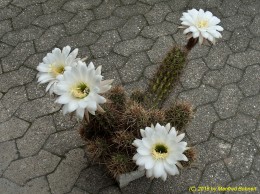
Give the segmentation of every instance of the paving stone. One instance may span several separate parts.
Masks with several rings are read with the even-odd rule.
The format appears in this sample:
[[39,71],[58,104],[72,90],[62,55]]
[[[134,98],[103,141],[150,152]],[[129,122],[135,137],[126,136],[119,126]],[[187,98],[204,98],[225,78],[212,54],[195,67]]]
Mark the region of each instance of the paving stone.
[[256,36],[260,36],[260,28],[258,27],[260,24],[260,14],[256,15],[254,19],[249,28],[250,28],[250,30],[252,33],[253,34]]
[[222,19],[221,24],[222,27],[227,30],[232,31],[237,28],[242,27],[244,27],[251,23],[251,17],[243,15],[236,15]]
[[221,185],[222,186],[226,185],[228,183],[232,180],[225,166],[223,161],[219,161],[221,162],[218,162],[208,165],[205,170],[203,174],[202,179],[200,182],[200,185],[211,186],[216,187]]
[[[260,176],[258,172],[254,171],[252,171],[249,175],[249,176],[242,178],[238,180],[232,182],[228,185],[226,186],[235,187],[256,187],[257,189],[257,193],[259,188],[260,182]],[[256,193],[253,191],[249,192],[249,191],[247,192],[243,192],[246,193]],[[235,193],[233,192],[226,192],[229,193]]]
[[58,112],[53,114],[53,117],[56,129],[58,130],[56,131],[68,130],[73,128],[78,122],[76,117],[69,114],[63,115],[62,110],[58,111]]
[[148,83],[146,79],[145,78],[141,78],[140,80],[126,84],[124,84],[124,88],[126,92],[126,93],[130,95],[133,91],[138,90],[145,91],[147,89],[148,85]]
[[[0,162],[0,177],[4,171],[8,166],[11,162],[12,161],[18,158],[18,154],[16,148],[15,142],[13,141],[7,141],[9,142],[0,143],[0,151],[1,155]],[[1,186],[1,182],[0,184]],[[1,192],[1,188],[0,190]]]
[[[12,47],[6,44],[2,43],[0,43],[0,58],[4,57],[10,53],[13,49]],[[0,30],[1,32],[1,28]]]
[[35,75],[35,72],[32,70],[25,67],[21,67],[20,69],[15,71],[9,72],[2,74],[0,74],[0,91],[5,92],[7,92],[7,90],[15,86],[18,86],[23,85],[30,82],[34,79]]
[[12,4],[16,5],[17,6],[25,8],[26,7],[29,5],[31,5],[41,3],[47,1],[45,0],[29,0],[31,1],[23,0],[15,0],[11,2],[13,3]]
[[6,109],[1,101],[0,102],[0,123],[4,123],[2,122],[6,121],[11,118],[12,115],[11,112]]
[[100,191],[99,194],[121,194],[120,190],[119,190],[118,186],[112,186],[108,187]]
[[[186,37],[183,33],[183,30],[179,29],[176,33],[172,35],[173,39],[174,39],[177,45],[181,45],[183,46],[187,44],[187,35]],[[194,52],[193,50],[198,48],[195,48],[199,46],[195,46],[193,49],[189,54],[190,56],[191,52]]]
[[137,0],[121,0],[121,1],[124,5],[128,5],[136,3]]
[[1,0],[0,4],[0,8],[3,8],[7,6],[12,0]]
[[242,114],[237,114],[235,117],[224,120],[221,120],[215,123],[213,133],[214,135],[223,139],[231,142],[233,139],[234,138],[247,134],[254,132],[256,127],[256,120],[253,118],[249,116]]
[[165,3],[158,3],[160,4],[155,4],[153,8],[146,14],[145,15],[146,18],[149,24],[151,25],[162,22],[168,13],[172,11],[171,10],[169,6]]
[[224,68],[223,68],[219,70],[214,70],[206,72],[204,76],[202,81],[203,83],[213,87],[216,88],[220,88],[224,86],[225,85],[230,84],[236,82],[240,80],[243,74],[242,70],[232,67],[228,65],[225,65]]
[[210,69],[218,69],[224,66],[227,59],[230,53],[231,55],[232,53],[231,51],[225,42],[222,42],[215,45],[215,46],[211,48],[209,53],[207,57],[205,59],[207,64]]
[[141,2],[151,5],[161,2],[165,1],[169,1],[167,0],[138,0]]
[[85,143],[81,138],[79,133],[77,129],[72,129],[74,130],[65,131],[61,131],[51,135],[50,136],[44,146],[44,149],[55,154],[62,155],[63,155],[68,151],[75,148],[85,145]]
[[187,89],[199,87],[201,83],[201,80],[203,76],[208,69],[208,68],[202,59],[197,59],[189,62],[184,69],[184,70],[180,78],[180,80],[182,84],[183,87]]
[[[199,58],[208,56],[209,50],[210,52],[210,47],[203,45],[201,45],[197,44],[190,52],[187,57],[188,60],[197,59]],[[185,40],[185,45],[187,42],[187,40]],[[184,37],[185,39],[185,36]]]
[[3,20],[5,21],[1,21],[0,24],[0,37],[1,37],[6,33],[10,31],[12,31],[12,25],[10,20]]
[[7,33],[3,36],[2,41],[10,45],[15,46],[20,42],[23,42],[33,40],[38,38],[42,35],[43,31],[42,29],[34,26],[31,26],[31,27],[24,29],[13,31]]
[[9,112],[12,114],[18,109],[21,104],[27,101],[27,97],[26,93],[25,88],[24,86],[17,86],[19,87],[12,88],[6,93],[2,99],[3,104],[4,106],[7,110]]
[[115,30],[111,30],[113,31],[107,31],[102,34],[99,40],[92,45],[91,44],[90,48],[92,52],[95,57],[103,57],[108,55],[116,43],[120,41],[121,39],[117,31]]
[[[57,111],[60,109],[61,105],[54,103],[55,99],[51,99],[48,97],[42,97],[44,98],[39,98],[34,100],[23,103],[19,108],[16,113],[16,116],[25,120],[32,121],[33,121],[37,118],[43,116]],[[40,107],[42,108],[39,108]]]
[[142,177],[129,183],[128,185],[122,188],[121,187],[121,191],[123,194],[127,194],[142,193],[148,193],[148,191],[152,181],[148,179],[144,176],[145,177]]
[[144,17],[145,16],[139,15],[138,16],[134,16],[131,18],[118,30],[123,40],[132,39],[136,37],[140,32],[146,24],[147,23]]
[[97,193],[102,189],[109,186],[114,184],[115,183],[113,179],[109,177],[101,166],[92,166],[82,171],[76,183],[76,186],[89,192],[94,194]]
[[237,12],[238,9],[241,5],[241,1],[239,0],[229,1],[231,0],[224,0],[220,7],[218,7],[218,9],[224,17],[234,16]]
[[78,47],[90,45],[94,43],[95,43],[98,38],[98,35],[87,30],[86,30],[81,33],[66,37],[62,37],[58,43],[59,48],[60,47],[63,47],[69,45],[72,47]]
[[161,36],[170,35],[176,33],[177,29],[177,25],[174,24],[170,22],[166,21],[163,22],[158,24],[156,24],[152,25],[144,27],[145,28],[141,31],[141,35],[145,37],[155,39]]
[[140,3],[138,1],[138,3],[131,5],[122,6],[117,8],[113,13],[115,15],[122,18],[127,18],[131,17],[135,15],[144,14],[148,12],[151,8],[152,7],[146,4]]
[[85,157],[84,159],[84,154],[85,152],[81,149],[74,149],[76,150],[72,150],[66,154],[66,158],[60,163],[56,170],[52,174],[48,175],[48,179],[52,192],[56,194],[61,194],[69,192],[72,188],[76,181],[82,169],[86,167],[87,165]]
[[23,10],[23,12],[14,18],[13,18],[12,22],[13,26],[15,29],[19,28],[23,28],[28,26],[39,16],[43,14],[42,12],[41,5],[37,4],[39,5],[34,5],[30,6]]
[[71,12],[77,12],[81,10],[90,9],[91,9],[98,5],[103,1],[101,0],[88,0],[87,2],[84,0],[72,0],[68,1],[68,2],[64,4],[63,9],[64,9]]
[[200,169],[204,169],[205,166],[210,163],[218,161],[218,160],[227,158],[232,146],[229,142],[228,144],[227,142],[214,137],[213,136],[210,140],[204,143],[199,144],[194,147],[196,151],[197,157],[196,164],[194,165]]
[[[29,180],[35,177],[38,177],[48,173],[52,172],[58,164],[60,160],[60,158],[43,150],[41,151],[40,151],[38,155],[31,157],[20,159],[15,161],[11,163],[5,172],[3,176],[7,178],[18,184],[23,185]],[[16,172],[18,171],[19,173]]]
[[67,193],[70,194],[91,194],[83,190],[76,187],[74,187],[71,192]]
[[105,79],[108,78],[106,79],[110,78],[108,79],[114,79],[113,84],[113,86],[120,85],[122,85],[122,81],[118,72],[118,70],[114,70],[112,71],[104,72],[103,75]]
[[73,16],[74,15],[65,11],[60,10],[60,11],[53,13],[45,15],[40,16],[35,20],[33,21],[33,25],[34,24],[41,27],[46,28],[47,28],[54,25],[64,23],[69,21]]
[[237,179],[242,177],[249,173],[252,163],[254,155],[257,151],[252,141],[249,136],[245,136],[237,139],[236,140],[231,150],[231,153],[229,158],[224,159],[224,161],[229,171],[234,179]]
[[6,141],[20,137],[25,133],[29,126],[29,123],[26,122],[22,120],[15,117],[13,117],[7,121],[1,123],[0,126],[0,134],[1,132],[0,142]]
[[197,169],[191,168],[187,169],[181,170],[181,175],[169,176],[165,182],[160,179],[155,179],[150,188],[149,193],[154,194],[160,193],[164,194],[174,194],[179,193],[186,190],[191,186],[197,185],[199,181],[201,175],[201,171]]
[[24,66],[34,69],[38,71],[37,69],[36,69],[40,62],[42,62],[44,57],[47,55],[47,51],[46,53],[38,53],[34,54],[29,57],[28,58],[24,63]]
[[48,14],[50,13],[57,12],[67,0],[49,0],[47,1],[43,3],[42,2],[42,7],[44,14]]
[[218,119],[218,117],[214,109],[211,105],[205,105],[207,106],[202,106],[197,109],[195,113],[194,117],[187,127],[187,129],[185,130],[187,134],[190,138],[190,143],[195,144],[205,141],[209,138],[210,134],[210,132],[215,121],[216,122]]
[[37,51],[39,52],[46,51],[50,50],[54,48],[59,39],[65,35],[65,30],[63,26],[61,25],[57,26],[52,26],[44,32],[44,33],[41,37],[36,40],[35,41],[35,46]]
[[182,92],[179,96],[179,99],[184,100],[186,100],[192,103],[194,107],[216,101],[218,97],[218,91],[215,89],[211,87],[204,85],[202,85],[198,88],[197,88]]
[[66,30],[68,34],[73,34],[78,33],[85,29],[89,22],[93,20],[94,19],[94,15],[92,11],[90,10],[86,10],[79,12],[77,15],[72,18],[69,22],[65,24]]
[[29,56],[35,53],[33,42],[25,42],[23,43],[19,43],[10,54],[2,59],[2,67],[4,72],[6,72],[18,69]]
[[230,55],[227,61],[227,63],[234,67],[242,69],[246,68],[248,66],[259,63],[260,59],[260,51],[251,50],[247,50],[247,51]]
[[28,98],[28,99],[32,100],[34,99],[43,97],[46,93],[45,88],[46,90],[46,84],[39,84],[38,85],[37,80],[33,80],[32,82],[27,84],[26,86],[26,90]]
[[38,177],[40,178],[36,178],[26,183],[26,184],[21,191],[22,194],[51,194],[51,191],[50,193],[48,183],[45,177]]
[[241,106],[240,104],[239,111],[240,111],[246,114],[256,117],[256,118],[259,117],[260,113],[260,94],[257,95],[252,97],[250,97],[246,98],[241,101]]
[[252,38],[252,36],[250,32],[245,28],[237,28],[239,29],[235,29],[231,38],[228,43],[228,44],[233,52],[240,52],[245,51],[249,43]]
[[155,74],[157,69],[158,69],[159,65],[160,64],[154,64],[156,65],[151,65],[146,67],[144,71],[144,77],[148,79],[152,79],[154,75]]
[[131,56],[125,66],[119,70],[120,76],[121,74],[122,81],[127,83],[128,82],[137,81],[140,77],[142,75],[143,71],[146,66],[150,65],[150,62],[146,54],[147,53],[136,53]]
[[251,47],[256,50],[260,50],[260,37],[253,37],[255,38],[251,39],[250,44]]
[[90,23],[87,28],[92,31],[100,33],[101,32],[115,29],[121,26],[125,23],[125,19],[119,18],[120,17],[110,16],[109,18],[97,20],[90,22]]
[[240,5],[238,12],[239,13],[247,15],[257,15],[255,14],[259,13],[260,5],[259,1],[250,1],[250,4],[244,4]]
[[120,42],[115,45],[114,50],[115,52],[124,56],[129,56],[134,53],[144,51],[150,49],[153,44],[153,41],[149,39],[144,38],[140,36],[137,37],[137,38],[129,40],[127,40]]
[[97,7],[94,11],[96,18],[97,19],[105,18],[111,15],[112,15],[112,13],[116,8],[120,6],[120,0],[111,0],[107,1],[103,1],[101,5],[98,6],[100,7]]
[[257,171],[260,172],[260,155],[256,155],[254,158],[253,165],[252,163],[252,168]]
[[239,105],[240,100],[243,98],[243,94],[242,93],[239,89],[237,85],[233,84],[229,84],[231,85],[227,85],[222,88],[219,96],[217,101],[214,104],[214,106],[217,112],[221,119],[223,119],[231,117],[235,115],[237,111],[237,109]]
[[1,18],[0,20],[3,20],[13,18],[19,14],[20,12],[21,14],[22,9],[15,6],[10,5],[2,9],[0,9],[0,18]]
[[172,0],[168,2],[168,3],[173,11],[173,12],[181,10],[182,11],[184,11],[187,6],[189,2],[188,0],[179,1],[177,0]]
[[92,60],[96,67],[102,65],[102,72],[106,72],[112,70],[114,70],[116,68],[120,68],[125,65],[126,61],[127,63],[127,58],[120,55],[110,53],[108,56],[101,58],[99,58]]
[[4,178],[0,178],[0,193],[7,194],[17,194],[17,190],[18,191],[20,190],[20,186],[19,186],[16,184]]
[[220,0],[205,0],[207,1],[203,0],[195,0],[191,2],[190,1],[189,6],[192,6],[190,7],[198,9],[203,8],[210,8],[219,7],[221,5],[222,1]]
[[168,13],[165,19],[167,21],[171,22],[175,24],[180,25],[181,22],[180,19],[182,15],[182,12],[180,11],[175,11],[177,12],[172,12]]
[[260,149],[260,124],[258,124],[257,130],[253,133],[252,133],[251,137],[252,135],[252,138],[254,141],[257,147]]
[[157,63],[162,62],[164,58],[173,46],[174,45],[174,41],[171,36],[161,36],[163,37],[159,37],[153,46],[151,50],[147,52],[148,55],[150,59],[153,63]]
[[260,90],[260,84],[259,86],[260,80],[260,65],[253,65],[255,66],[251,66],[247,67],[244,75],[243,78],[239,84],[239,86],[244,94],[245,96],[249,96],[258,94]]
[[36,154],[41,148],[50,134],[54,133],[56,130],[51,116],[46,116],[35,120],[27,131],[22,138],[18,139],[16,142],[21,156],[23,157],[27,157]]

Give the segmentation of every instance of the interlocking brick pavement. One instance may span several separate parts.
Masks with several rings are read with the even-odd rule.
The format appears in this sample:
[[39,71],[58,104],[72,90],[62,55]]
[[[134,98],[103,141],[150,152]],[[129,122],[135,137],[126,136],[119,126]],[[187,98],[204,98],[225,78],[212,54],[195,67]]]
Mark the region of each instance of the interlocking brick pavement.
[[[188,194],[188,186],[253,186],[260,190],[260,58],[260,0],[106,0],[0,0],[0,194],[7,194],[84,194],[88,193],[111,194],[150,193],[159,194]],[[156,68],[171,47],[177,44],[183,45],[186,41],[182,31],[177,28],[180,23],[179,19],[182,12],[191,8],[201,8],[209,10],[221,19],[221,24],[224,28],[223,37],[215,46],[208,45],[196,46],[189,54],[187,64],[179,82],[165,104],[167,107],[172,100],[180,99],[190,101],[196,110],[195,117],[185,131],[189,142],[196,148],[198,155],[197,161],[191,168],[182,170],[180,175],[168,178],[166,182],[159,180],[149,180],[144,177],[131,183],[127,187],[119,189],[114,180],[105,174],[103,168],[93,165],[86,157],[84,143],[80,138],[78,132],[79,125],[76,119],[61,115],[60,105],[55,104],[54,99],[44,92],[45,85],[38,85],[36,81],[36,68],[46,54],[56,47],[70,46],[80,48],[80,57],[88,56],[96,65],[102,65],[105,78],[115,78],[115,84],[123,84],[128,92],[138,88],[144,89]]]

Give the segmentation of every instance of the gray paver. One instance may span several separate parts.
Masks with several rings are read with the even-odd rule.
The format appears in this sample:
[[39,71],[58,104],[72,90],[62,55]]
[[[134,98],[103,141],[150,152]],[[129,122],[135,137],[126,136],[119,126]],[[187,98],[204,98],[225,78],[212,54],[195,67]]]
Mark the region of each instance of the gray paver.
[[100,4],[101,2],[101,0],[90,0],[86,2],[83,0],[71,0],[67,2],[66,2],[63,7],[63,9],[67,10],[68,11],[74,12],[78,12],[78,11],[92,8]]
[[146,20],[145,20],[144,16],[140,15],[136,16],[134,16],[127,21],[123,26],[123,27],[118,30],[123,40],[129,39],[133,39],[134,38],[139,34],[142,29],[146,24]]
[[[201,80],[203,76],[208,69],[208,68],[205,63],[202,59],[196,59],[198,60],[193,60],[188,63],[185,68],[185,69],[180,78],[181,83],[184,88],[187,89],[199,87],[201,83]],[[185,79],[188,77],[189,77],[189,79]]]
[[26,122],[22,120],[15,117],[13,117],[7,121],[1,123],[0,126],[0,134],[1,132],[0,142],[11,140],[22,136],[25,133],[29,126],[29,123]]
[[83,190],[76,187],[74,187],[71,192],[67,193],[70,194],[89,194],[89,193]]
[[[18,158],[18,154],[16,149],[15,142],[13,141],[8,141],[6,142],[0,143],[0,150],[1,154],[0,163],[1,163],[0,170],[0,177],[4,171],[8,166],[11,162],[11,161],[16,159]],[[0,190],[1,192],[1,188]]]
[[205,105],[207,106],[202,106],[197,109],[194,117],[191,122],[188,126],[186,130],[187,135],[190,137],[190,143],[199,143],[208,139],[210,135],[210,131],[212,127],[214,122],[218,120],[218,117],[214,109],[211,105]]
[[173,46],[174,45],[174,41],[171,36],[161,36],[163,37],[159,37],[156,42],[153,46],[151,50],[147,52],[148,55],[152,63],[158,63],[162,62],[162,61],[166,55],[170,50]]
[[60,7],[68,0],[49,0],[43,3],[42,4],[42,8],[44,13],[47,14],[54,12],[58,12],[56,11],[60,9]]
[[11,52],[13,48],[10,46],[4,43],[0,43],[0,56],[1,58],[6,56],[7,55]]
[[233,84],[229,85],[227,85],[222,88],[219,96],[217,101],[214,104],[215,107],[221,119],[223,119],[231,117],[235,115],[240,101],[243,97],[242,93],[239,89],[237,85]]
[[241,101],[241,106],[240,104],[239,111],[240,111],[244,113],[252,116],[257,118],[259,116],[260,112],[260,96],[258,93],[258,95],[246,98]]
[[53,121],[51,116],[47,116],[38,119],[34,121],[30,127],[24,135],[24,136],[16,141],[19,152],[22,157],[27,157],[35,154],[39,151],[50,134],[55,132],[56,131],[54,126]]
[[120,0],[111,0],[107,1],[103,1],[101,5],[95,9],[94,8],[95,17],[98,19],[105,18],[111,15],[116,8],[120,6]]
[[85,145],[84,141],[82,140],[78,131],[79,130],[74,129],[73,130],[65,131],[61,131],[57,133],[50,135],[50,136],[44,146],[44,149],[51,152],[59,155],[63,155],[64,154],[68,151],[74,148],[76,148]]
[[90,46],[90,48],[92,52],[95,57],[102,57],[107,56],[117,42],[119,42],[121,39],[117,31],[113,30],[112,31],[108,31],[104,32],[96,43]]
[[[41,150],[38,155],[30,157],[17,160],[11,163],[10,165],[5,172],[3,176],[7,178],[18,184],[24,185],[27,181],[35,177],[37,177],[53,171],[60,160],[60,158],[48,152]],[[17,174],[17,171],[19,171],[19,174]],[[34,168],[31,167],[34,166]]]
[[137,37],[137,38],[129,40],[127,40],[120,42],[115,45],[114,50],[115,52],[124,56],[130,56],[132,53],[144,51],[150,49],[153,43],[153,41],[149,39],[144,38],[140,36]]
[[250,137],[249,136],[245,136],[238,139],[237,139],[232,148],[231,151],[230,157],[226,158],[224,161],[231,174],[234,179],[236,179],[240,178],[244,176],[248,173],[250,172],[250,167],[251,167],[254,155],[256,153],[256,149]]
[[155,4],[155,6],[146,14],[145,15],[145,16],[147,20],[150,25],[162,22],[168,13],[172,11],[171,10],[169,6],[165,3],[161,3],[159,4]]
[[228,1],[230,0],[224,0],[220,7],[218,9],[224,17],[227,17],[232,16],[236,14],[239,7],[241,3],[240,0]]
[[19,186],[16,184],[4,178],[0,178],[0,192],[3,193],[13,194],[17,194],[17,190],[18,191],[20,190],[20,186]]
[[254,132],[256,128],[256,120],[253,118],[249,116],[242,114],[237,114],[236,116],[225,120],[221,120],[217,122],[214,126],[214,128],[213,132],[216,136],[226,140],[228,141],[232,141],[234,139],[233,138]]
[[66,159],[63,160],[52,174],[48,175],[48,179],[52,192],[56,194],[62,194],[70,191],[72,187],[75,183],[82,169],[86,167],[86,161],[84,158],[84,151],[81,149],[74,149],[76,150],[72,150],[66,154]]
[[239,84],[239,86],[243,92],[245,96],[249,96],[258,94],[260,90],[260,84],[259,86],[260,80],[260,65],[253,65],[255,66],[251,66],[247,67],[244,75],[243,78]]
[[9,19],[13,18],[19,14],[20,12],[21,14],[22,9],[15,6],[10,5],[0,10],[0,16],[1,20]]
[[33,193],[42,194],[51,194],[51,191],[50,193],[48,183],[45,177],[38,177],[40,178],[36,178],[26,183],[27,184],[23,187],[22,192],[22,194],[35,194]]
[[239,29],[235,29],[231,38],[228,43],[232,51],[236,52],[240,52],[245,51],[250,41],[251,38],[252,40],[252,35],[249,31],[248,29],[244,28],[237,28]]
[[256,16],[255,17],[249,28],[250,28],[251,32],[256,36],[260,36],[260,29],[258,27],[260,24],[259,20],[260,22],[260,15],[258,15]]
[[25,0],[15,0],[11,2],[13,3],[11,4],[17,5],[15,6],[24,7],[22,8],[29,6],[27,5],[31,5],[47,1],[48,0],[33,0],[29,1]]
[[257,50],[260,50],[260,37],[255,37],[250,41],[250,45],[253,49]]
[[237,28],[242,27],[244,27],[250,24],[251,18],[251,17],[243,15],[233,15],[235,16],[228,17],[223,19],[221,23],[221,25],[222,25],[224,29],[231,31],[232,31]]
[[[34,100],[23,103],[19,108],[16,113],[16,115],[20,118],[30,121],[32,121],[38,117],[46,115],[57,111],[60,109],[61,105],[54,103],[55,99],[51,99],[48,97],[42,97],[44,98],[39,98]],[[40,107],[42,108],[39,108]]]
[[11,21],[9,20],[3,20],[5,21],[1,21],[0,24],[0,37],[1,37],[6,33],[12,30],[12,28]]
[[149,5],[137,2],[136,4],[131,5],[127,5],[119,7],[114,11],[114,14],[119,17],[124,18],[128,18],[135,15],[144,14],[148,12],[151,8],[151,6],[149,6]]
[[32,54],[36,53],[35,52],[33,44],[33,42],[25,42],[18,44],[15,48],[9,55],[2,59],[2,67],[4,72],[6,72],[18,69],[26,59],[26,58]]

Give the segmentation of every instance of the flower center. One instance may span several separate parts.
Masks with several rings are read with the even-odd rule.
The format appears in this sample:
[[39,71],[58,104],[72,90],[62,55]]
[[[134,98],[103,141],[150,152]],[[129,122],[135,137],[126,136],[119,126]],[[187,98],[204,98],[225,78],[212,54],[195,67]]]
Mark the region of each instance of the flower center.
[[59,65],[53,64],[51,64],[51,72],[56,76],[57,76],[64,73],[65,69],[64,65],[62,64],[57,64]]
[[168,151],[168,147],[166,145],[162,144],[156,144],[153,149],[152,152],[153,157],[156,159],[164,159],[169,155]]
[[206,20],[200,20],[198,23],[198,27],[201,28],[209,27],[208,26],[208,21]]
[[77,85],[75,86],[77,87],[72,88],[71,92],[73,96],[80,99],[84,98],[89,95],[90,91],[89,87],[84,83],[82,82]]

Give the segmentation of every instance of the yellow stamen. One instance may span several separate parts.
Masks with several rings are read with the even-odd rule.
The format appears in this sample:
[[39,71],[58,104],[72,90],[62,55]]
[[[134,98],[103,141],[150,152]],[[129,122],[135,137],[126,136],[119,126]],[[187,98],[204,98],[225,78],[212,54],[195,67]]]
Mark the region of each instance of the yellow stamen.
[[206,20],[202,20],[198,22],[198,26],[199,28],[203,28],[208,27],[208,21]]
[[169,153],[168,150],[169,152],[168,147],[164,144],[161,143],[157,144],[153,147],[152,152],[153,157],[157,160],[162,159],[164,159],[168,157]]
[[65,69],[64,65],[62,64],[57,64],[59,65],[53,64],[49,65],[51,66],[51,72],[56,76],[57,76],[64,73]]
[[74,97],[77,98],[81,99],[84,98],[89,95],[90,90],[86,83],[80,82],[82,83],[80,83],[71,89],[71,92]]

